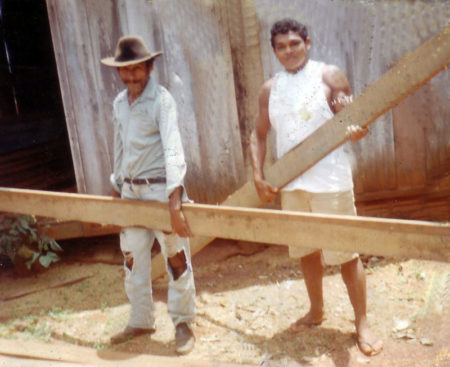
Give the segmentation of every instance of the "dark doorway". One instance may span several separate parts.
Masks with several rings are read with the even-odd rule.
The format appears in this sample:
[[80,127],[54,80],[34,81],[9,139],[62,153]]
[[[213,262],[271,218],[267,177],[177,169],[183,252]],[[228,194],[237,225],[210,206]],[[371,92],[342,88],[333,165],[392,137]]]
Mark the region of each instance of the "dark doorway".
[[75,190],[75,179],[66,126],[45,0],[0,0],[0,186],[49,190],[70,191]]

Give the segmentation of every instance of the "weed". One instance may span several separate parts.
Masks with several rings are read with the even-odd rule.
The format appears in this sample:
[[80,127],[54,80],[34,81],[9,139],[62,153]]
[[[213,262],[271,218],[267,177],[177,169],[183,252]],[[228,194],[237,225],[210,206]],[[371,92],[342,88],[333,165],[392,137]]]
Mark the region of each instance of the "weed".
[[32,337],[46,341],[50,339],[51,335],[51,331],[49,326],[45,323],[35,323],[37,324],[32,324],[26,327],[25,329],[25,333]]
[[32,323],[37,323],[38,319],[39,318],[35,315],[28,315],[24,317],[24,321],[25,321],[28,323],[34,324]]
[[82,292],[87,288],[87,284],[84,282],[79,285],[77,290],[80,292]]
[[96,341],[93,345],[94,348],[98,350],[102,350],[105,349],[105,345],[101,343],[97,342]]
[[14,264],[16,272],[24,275],[32,270],[37,271],[49,267],[52,263],[61,260],[57,253],[63,250],[55,240],[38,232],[36,217],[28,215],[13,215],[1,214],[0,239],[0,254],[8,256]]
[[56,306],[55,306],[48,312],[48,316],[56,320],[63,320],[67,319],[68,314],[72,311],[68,309],[63,309],[62,307]]
[[106,310],[110,305],[110,304],[109,300],[105,300],[107,301],[102,302],[101,307],[101,312],[105,312]]

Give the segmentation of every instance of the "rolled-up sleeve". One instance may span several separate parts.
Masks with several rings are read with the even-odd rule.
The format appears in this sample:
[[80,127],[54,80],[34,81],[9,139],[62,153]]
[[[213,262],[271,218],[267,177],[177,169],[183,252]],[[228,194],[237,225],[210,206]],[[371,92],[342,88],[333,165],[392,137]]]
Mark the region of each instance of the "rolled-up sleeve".
[[186,165],[182,143],[178,125],[176,105],[175,101],[169,92],[165,88],[161,88],[161,92],[158,116],[159,128],[164,152],[167,184],[166,189],[167,198],[178,186],[184,187],[184,178],[186,174]]

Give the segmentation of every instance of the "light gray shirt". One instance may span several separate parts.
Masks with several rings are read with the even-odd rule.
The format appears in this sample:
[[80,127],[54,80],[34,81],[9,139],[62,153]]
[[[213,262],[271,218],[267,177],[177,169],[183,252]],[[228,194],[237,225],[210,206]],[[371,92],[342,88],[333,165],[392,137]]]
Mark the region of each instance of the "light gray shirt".
[[175,101],[169,92],[163,87],[150,78],[142,94],[130,105],[128,101],[128,93],[127,89],[119,93],[114,101],[113,108],[114,136],[114,180],[120,187],[125,179],[166,177],[166,193],[168,198],[176,187],[184,185],[184,179],[186,172],[186,166],[182,144],[177,121],[177,114]]

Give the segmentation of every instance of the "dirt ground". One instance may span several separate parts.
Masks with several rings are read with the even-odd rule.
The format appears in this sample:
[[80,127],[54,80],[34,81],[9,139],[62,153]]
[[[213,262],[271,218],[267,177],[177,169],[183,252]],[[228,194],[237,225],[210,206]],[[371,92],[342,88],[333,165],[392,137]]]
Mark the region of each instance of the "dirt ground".
[[[358,351],[354,339],[353,314],[338,267],[329,267],[324,282],[327,319],[322,325],[301,334],[292,334],[286,329],[308,310],[309,304],[298,260],[289,259],[286,247],[270,246],[217,240],[193,258],[197,292],[196,302],[197,313],[193,328],[198,342],[188,358],[277,367],[310,366],[340,366],[439,367],[450,366],[450,314],[449,310],[450,266],[444,263],[409,260],[403,261],[365,257],[368,294],[368,315],[374,330],[384,341],[384,350],[380,355],[369,358]],[[174,356],[174,329],[166,310],[167,280],[161,279],[153,284],[157,318],[157,332],[151,336],[143,336],[118,346],[109,346],[109,337],[126,326],[129,308],[124,290],[121,256],[116,235],[87,240],[68,241],[62,244],[65,249],[64,259],[43,273],[26,277],[16,277],[10,269],[1,269],[0,277],[0,338],[38,341],[53,344],[80,345],[96,348],[147,354]]]

